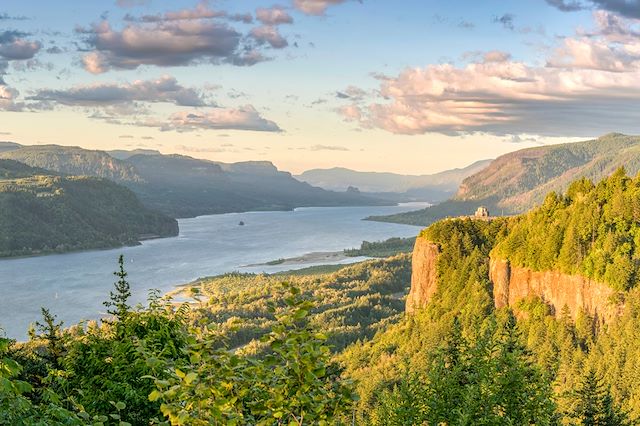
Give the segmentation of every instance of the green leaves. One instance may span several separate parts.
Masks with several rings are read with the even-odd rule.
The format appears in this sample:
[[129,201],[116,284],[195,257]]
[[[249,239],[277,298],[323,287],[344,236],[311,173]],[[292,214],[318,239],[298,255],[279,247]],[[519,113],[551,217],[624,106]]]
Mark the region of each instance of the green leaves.
[[320,424],[330,424],[349,409],[355,398],[351,383],[342,379],[339,370],[330,361],[331,353],[325,345],[327,336],[314,330],[306,320],[313,307],[310,301],[305,299],[298,288],[284,284],[289,295],[284,299],[286,308],[276,314],[278,322],[262,340],[267,344],[267,353],[259,357],[239,356],[219,346],[217,336],[203,329],[191,331],[199,338],[187,348],[189,362],[173,366],[170,379],[163,381],[155,380],[157,389],[150,393],[149,400],[162,401],[161,410],[172,424],[206,425],[211,424],[254,424],[258,425],[315,423]]

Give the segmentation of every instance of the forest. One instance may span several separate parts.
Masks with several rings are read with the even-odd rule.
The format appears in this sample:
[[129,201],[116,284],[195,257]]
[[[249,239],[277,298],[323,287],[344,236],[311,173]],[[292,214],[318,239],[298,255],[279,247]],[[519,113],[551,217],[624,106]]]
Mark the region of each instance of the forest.
[[[129,306],[130,288],[122,257],[115,273],[113,291],[104,297],[108,318],[65,327],[46,308],[31,330],[29,342],[0,341],[0,423],[20,425],[122,425],[169,424],[181,425],[240,424],[483,425],[626,425],[640,422],[640,291],[631,279],[621,282],[608,280],[606,271],[617,266],[616,256],[627,256],[635,267],[634,205],[629,203],[640,184],[621,170],[598,184],[579,179],[564,195],[550,194],[543,205],[524,216],[483,221],[460,219],[439,221],[421,233],[441,249],[437,262],[438,289],[427,307],[409,315],[402,312],[411,277],[410,255],[402,254],[340,268],[265,275],[232,274],[203,279],[182,288],[173,301],[151,291],[147,306]],[[630,244],[628,248],[607,258],[596,277],[619,289],[625,312],[611,324],[600,324],[583,311],[573,318],[566,311],[554,316],[545,301],[534,297],[521,301],[516,309],[494,307],[488,271],[490,257],[499,254],[533,268],[564,268],[562,254],[574,247],[580,260],[567,273],[586,273],[590,258],[603,251],[610,238]],[[540,247],[540,238],[558,239],[563,243],[551,245],[545,261],[533,266],[530,247]],[[601,214],[574,241],[575,223],[597,205]]]
[[136,244],[141,238],[173,236],[178,234],[178,225],[176,220],[145,208],[130,190],[106,179],[74,176],[58,176],[44,170],[30,167],[12,160],[0,160],[0,256],[28,255],[86,249],[108,248]]

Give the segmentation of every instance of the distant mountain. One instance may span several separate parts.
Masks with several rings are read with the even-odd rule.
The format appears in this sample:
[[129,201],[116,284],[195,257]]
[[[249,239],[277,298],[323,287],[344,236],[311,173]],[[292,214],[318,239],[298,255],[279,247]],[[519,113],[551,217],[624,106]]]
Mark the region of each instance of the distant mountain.
[[279,171],[271,162],[247,162],[231,164],[219,163],[178,155],[134,155],[127,160],[145,182],[129,185],[147,206],[177,217],[187,217],[208,214],[246,211],[253,210],[284,210],[306,206],[332,206],[389,204],[389,202],[350,192],[339,193],[324,190],[296,180],[289,173]]
[[115,158],[103,151],[89,150],[78,147],[72,147],[53,145],[38,145],[22,146],[18,145],[17,149],[0,152],[0,158],[11,159],[36,167],[67,175],[92,176],[104,178],[119,182],[136,182],[141,180],[131,165]]
[[174,217],[191,217],[199,215],[257,210],[287,210],[297,207],[312,206],[389,205],[390,201],[364,195],[354,191],[344,192],[327,191],[296,180],[289,173],[279,171],[272,163],[263,161],[228,164],[178,155],[163,155],[158,152],[149,150],[123,151],[111,151],[116,158],[106,152],[54,145],[22,146],[0,153],[0,158],[11,159],[33,166],[68,175],[84,175],[106,178],[122,184],[133,190],[143,203],[148,207]]
[[372,193],[389,197],[399,194],[403,195],[405,199],[436,202],[444,200],[453,196],[461,183],[465,178],[481,170],[489,164],[492,160],[483,160],[474,163],[464,168],[454,169],[430,175],[404,175],[391,173],[369,172],[361,172],[343,168],[319,169],[309,170],[296,177],[301,180],[315,186],[330,190],[345,191],[349,186],[358,188],[361,192]]
[[464,180],[456,194],[452,199],[427,209],[390,216],[371,218],[377,220],[423,225],[427,225],[443,217],[471,214],[479,205],[486,205],[494,215],[509,214],[524,212],[541,202],[549,191],[564,192],[571,181],[583,177],[597,181],[612,174],[618,168],[623,166],[632,177],[640,171],[640,137],[613,133],[593,140],[583,142],[536,147],[517,151],[501,156],[484,169]]
[[0,159],[0,256],[26,255],[84,249],[108,248],[134,244],[144,238],[178,235],[178,226],[175,220],[145,208],[130,190],[106,179],[91,177],[58,176],[44,170],[30,167],[12,160]]
[[21,147],[21,145],[17,144],[18,143],[4,141],[0,141],[0,152],[9,151],[17,149]]
[[161,154],[158,150],[140,149],[133,150],[114,150],[106,151],[106,153],[115,158],[121,160],[125,160],[135,155],[159,155]]

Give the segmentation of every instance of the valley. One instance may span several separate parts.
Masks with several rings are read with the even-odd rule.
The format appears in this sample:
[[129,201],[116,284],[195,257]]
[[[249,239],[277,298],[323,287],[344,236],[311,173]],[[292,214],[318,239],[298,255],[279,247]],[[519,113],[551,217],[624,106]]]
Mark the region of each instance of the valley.
[[[378,241],[397,236],[414,237],[420,228],[410,226],[369,222],[360,220],[370,214],[385,214],[416,209],[414,204],[406,206],[369,207],[303,208],[285,212],[252,212],[205,216],[179,220],[180,234],[175,237],[143,241],[141,245],[115,249],[0,260],[0,291],[8,296],[0,300],[1,325],[9,337],[24,339],[30,322],[38,318],[41,305],[48,307],[69,325],[84,319],[98,318],[105,312],[102,302],[114,282],[112,273],[118,254],[124,254],[132,286],[132,303],[145,302],[149,288],[159,289],[163,293],[172,291],[176,285],[189,282],[202,277],[237,271],[245,273],[275,272],[324,264],[327,260],[309,259],[294,266],[285,264],[265,265],[265,263],[281,258],[292,258],[315,252],[342,252],[344,248],[360,247],[363,240]],[[350,257],[338,263],[350,263],[361,261],[363,257]],[[250,263],[264,265],[247,267]],[[242,219],[246,226],[237,225]]]
[[0,9],[0,426],[640,426],[640,0],[416,1],[311,0],[171,1],[133,0],[42,2],[3,0]]

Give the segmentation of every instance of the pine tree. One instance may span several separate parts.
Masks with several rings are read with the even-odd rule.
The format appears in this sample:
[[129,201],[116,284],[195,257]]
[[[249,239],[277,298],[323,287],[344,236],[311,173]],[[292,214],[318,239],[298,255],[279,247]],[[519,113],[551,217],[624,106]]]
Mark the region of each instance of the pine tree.
[[63,322],[56,322],[56,315],[51,314],[49,310],[43,307],[41,309],[43,322],[36,321],[36,335],[32,337],[45,341],[47,350],[45,358],[50,362],[54,369],[59,368],[59,359],[62,357],[64,348],[61,334]]
[[104,305],[109,308],[107,312],[115,317],[120,321],[124,320],[128,314],[131,308],[128,304],[128,301],[131,295],[130,286],[129,282],[125,279],[128,275],[124,268],[124,256],[120,255],[118,260],[119,270],[113,273],[119,279],[114,285],[116,290],[110,292],[110,300],[105,302]]
[[589,426],[620,426],[627,425],[628,421],[625,414],[614,403],[608,388],[604,386],[601,380],[592,369],[588,369],[576,391],[575,397],[577,401],[574,409],[570,416],[576,421],[578,425]]

